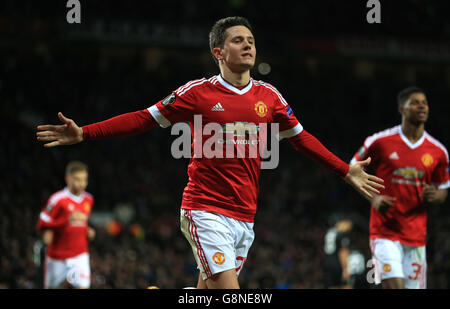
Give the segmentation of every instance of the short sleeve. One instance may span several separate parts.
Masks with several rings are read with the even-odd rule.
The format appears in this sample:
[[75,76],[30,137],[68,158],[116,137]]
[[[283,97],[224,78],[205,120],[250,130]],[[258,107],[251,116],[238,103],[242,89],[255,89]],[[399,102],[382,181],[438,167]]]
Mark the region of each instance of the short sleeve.
[[197,91],[200,85],[208,81],[205,79],[198,80],[192,81],[180,87],[158,103],[148,108],[148,110],[152,116],[158,123],[161,127],[166,128],[177,122],[188,122],[192,121],[195,110],[196,103],[198,99]]
[[59,199],[54,196],[53,196],[48,199],[48,200],[45,206],[41,212],[39,219],[43,221],[48,223],[55,219],[58,216],[60,207]]
[[449,161],[447,156],[446,155],[442,155],[439,161],[439,162],[433,172],[432,177],[432,182],[436,185],[438,189],[447,189],[450,187],[449,170]]
[[350,166],[358,161],[362,161],[366,159],[370,156],[370,152],[372,151],[372,143],[369,143],[369,138],[366,138],[366,139],[363,144],[354,155],[351,160],[350,162]]
[[49,198],[43,210],[43,212],[44,212],[50,215],[55,215],[53,214],[57,213],[59,207],[59,203],[60,199],[59,199],[54,196],[53,196]]

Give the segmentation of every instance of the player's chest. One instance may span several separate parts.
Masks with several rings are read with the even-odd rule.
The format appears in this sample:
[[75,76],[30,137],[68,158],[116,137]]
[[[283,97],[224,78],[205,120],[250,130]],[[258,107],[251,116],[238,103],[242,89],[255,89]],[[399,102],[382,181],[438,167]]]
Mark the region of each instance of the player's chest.
[[227,123],[244,122],[259,124],[260,123],[272,123],[273,105],[273,99],[267,96],[259,95],[239,95],[224,93],[213,96],[204,96],[201,101],[198,108],[197,115],[201,115],[204,124],[214,122],[222,125]]
[[430,148],[425,145],[422,145],[415,148],[412,148],[399,142],[381,149],[380,157],[382,158],[380,166],[385,169],[389,170],[393,175],[400,176],[407,178],[422,178],[432,173],[438,162],[437,154]]
[[63,205],[62,210],[65,215],[70,215],[75,212],[79,212],[88,215],[90,214],[92,206],[90,202],[88,200],[84,200],[80,202],[76,202],[69,199],[68,199],[64,201]]

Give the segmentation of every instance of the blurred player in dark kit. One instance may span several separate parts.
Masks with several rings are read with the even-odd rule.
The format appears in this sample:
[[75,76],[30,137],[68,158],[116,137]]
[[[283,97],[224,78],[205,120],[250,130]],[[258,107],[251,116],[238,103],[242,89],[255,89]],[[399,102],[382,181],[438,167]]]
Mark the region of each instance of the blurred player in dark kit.
[[365,258],[355,241],[355,224],[353,219],[347,215],[336,215],[332,217],[332,226],[328,229],[324,239],[324,251],[326,255],[323,264],[325,278],[324,282],[325,288],[336,289],[343,289],[360,288],[365,285],[360,283],[365,280]]

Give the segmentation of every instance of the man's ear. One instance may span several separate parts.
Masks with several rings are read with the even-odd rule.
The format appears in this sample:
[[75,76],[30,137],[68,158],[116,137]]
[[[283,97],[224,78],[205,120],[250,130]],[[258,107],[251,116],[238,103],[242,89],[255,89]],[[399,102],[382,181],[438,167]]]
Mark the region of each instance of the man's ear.
[[222,49],[219,47],[215,47],[212,52],[213,52],[213,54],[219,62],[222,60],[223,60]]

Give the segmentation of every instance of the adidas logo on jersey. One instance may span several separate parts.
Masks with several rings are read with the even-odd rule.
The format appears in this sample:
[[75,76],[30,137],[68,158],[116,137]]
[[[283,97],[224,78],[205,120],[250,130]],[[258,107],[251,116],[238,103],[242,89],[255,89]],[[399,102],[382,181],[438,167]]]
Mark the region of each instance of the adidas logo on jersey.
[[222,106],[220,102],[219,102],[210,110],[213,111],[225,111],[225,110]]
[[390,154],[389,159],[395,160],[399,160],[399,156],[398,156],[397,152],[394,152]]

